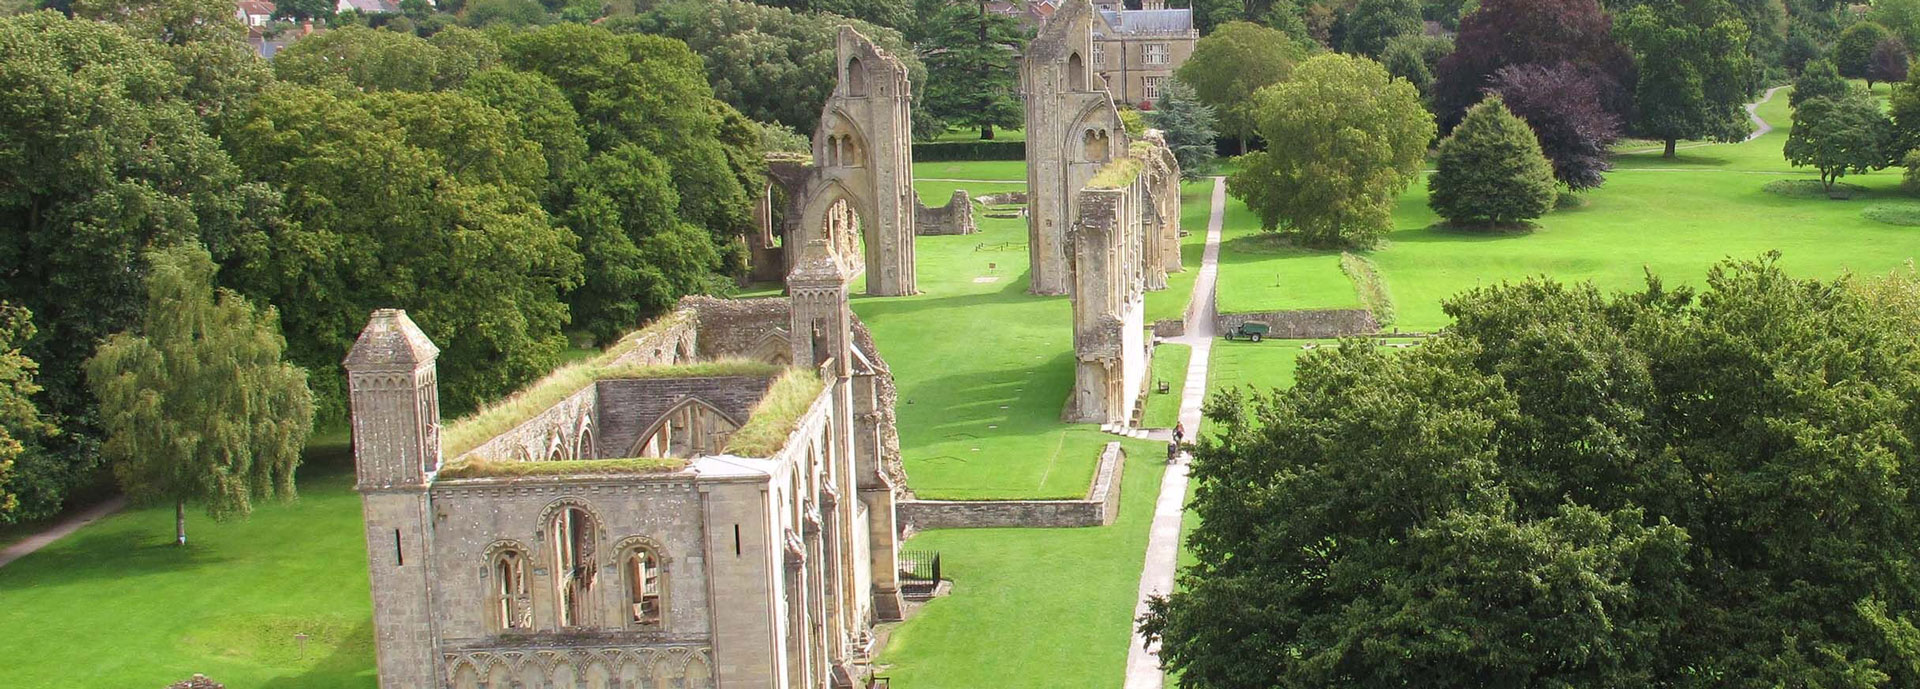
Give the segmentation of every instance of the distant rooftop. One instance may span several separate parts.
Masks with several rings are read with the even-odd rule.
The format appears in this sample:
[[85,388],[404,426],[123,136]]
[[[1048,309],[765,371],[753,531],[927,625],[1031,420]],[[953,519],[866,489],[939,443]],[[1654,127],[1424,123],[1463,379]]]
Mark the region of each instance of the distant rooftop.
[[1185,34],[1194,30],[1192,11],[1188,9],[1159,9],[1157,10],[1107,10],[1100,12],[1107,24],[1112,27],[1116,34],[1133,35]]

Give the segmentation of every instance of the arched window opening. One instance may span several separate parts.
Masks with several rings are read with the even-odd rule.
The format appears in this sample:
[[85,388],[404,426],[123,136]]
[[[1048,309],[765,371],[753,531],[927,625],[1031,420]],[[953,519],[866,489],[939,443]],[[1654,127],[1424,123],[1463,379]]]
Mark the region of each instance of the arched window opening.
[[1082,92],[1087,91],[1087,70],[1080,55],[1076,52],[1070,55],[1066,67],[1066,75],[1069,91]]
[[1110,146],[1109,137],[1105,130],[1095,129],[1087,129],[1083,135],[1082,148],[1084,160],[1091,161],[1105,161],[1109,159]]
[[829,205],[822,220],[821,235],[827,239],[832,250],[840,256],[857,256],[861,250],[864,227],[862,218],[854,205],[845,198],[839,198]]
[[624,559],[623,568],[628,610],[628,625],[641,628],[659,628],[664,619],[664,582],[661,559],[651,548],[639,547],[628,552]]
[[549,536],[552,545],[556,608],[558,616],[557,623],[561,629],[585,626],[590,622],[584,615],[592,608],[589,604],[595,569],[594,564],[595,526],[589,513],[579,507],[568,507],[558,513],[551,524]]
[[720,453],[727,440],[740,427],[734,421],[705,402],[695,399],[690,399],[665,414],[635,446],[631,456],[688,459]]
[[576,444],[575,458],[584,460],[597,459],[598,455],[592,430],[588,427],[582,429]]
[[867,71],[865,67],[857,57],[850,59],[847,64],[848,96],[853,97],[864,97],[868,95]]
[[494,556],[491,566],[493,581],[491,596],[492,617],[496,630],[502,631],[531,629],[532,623],[531,603],[527,588],[526,559],[523,552],[513,549],[501,550]]

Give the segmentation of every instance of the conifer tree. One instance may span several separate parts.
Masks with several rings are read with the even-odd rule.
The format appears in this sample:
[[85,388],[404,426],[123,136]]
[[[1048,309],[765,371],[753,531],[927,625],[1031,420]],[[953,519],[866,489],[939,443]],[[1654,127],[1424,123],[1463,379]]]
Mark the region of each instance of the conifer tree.
[[284,342],[274,308],[257,309],[238,293],[212,287],[216,267],[206,251],[196,245],[184,244],[152,253],[145,315],[137,332],[122,332],[109,337],[86,364],[88,382],[100,402],[100,423],[106,432],[105,447],[123,491],[137,500],[174,503],[176,510],[176,544],[185,545],[185,503],[199,500],[214,519],[249,515],[255,497],[294,497],[294,472],[310,429],[314,409],[304,370],[283,361]]
[[1498,95],[1491,95],[1468,111],[1462,122],[1439,147],[1436,172],[1429,178],[1430,204],[1437,213],[1455,225],[1472,226],[1508,225],[1539,217],[1552,207],[1557,192],[1550,162],[1545,157],[1534,134],[1525,121],[1511,114]]
[[1194,179],[1211,167],[1216,157],[1215,140],[1217,136],[1213,108],[1198,101],[1191,88],[1177,81],[1168,81],[1162,91],[1153,110],[1145,114],[1152,126],[1162,131],[1169,147],[1180,164],[1183,178]]

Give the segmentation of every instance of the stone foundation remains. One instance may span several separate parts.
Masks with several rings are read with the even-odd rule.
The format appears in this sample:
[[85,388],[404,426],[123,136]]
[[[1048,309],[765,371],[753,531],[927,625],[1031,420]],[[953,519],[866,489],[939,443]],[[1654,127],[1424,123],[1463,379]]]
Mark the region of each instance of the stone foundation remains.
[[977,229],[974,217],[971,198],[966,190],[956,190],[945,207],[929,207],[919,202],[916,193],[915,216],[915,234],[922,236],[965,235],[977,233]]
[[1310,310],[1222,313],[1215,316],[1215,331],[1223,334],[1236,330],[1243,322],[1254,321],[1266,323],[1272,328],[1266,337],[1270,339],[1313,339],[1376,334],[1380,329],[1371,312],[1364,309],[1338,309],[1334,310]]
[[1067,528],[1111,525],[1117,516],[1126,457],[1118,442],[1111,442],[1105,446],[1093,481],[1086,498],[1075,500],[974,500],[970,501],[904,500],[897,503],[899,519],[907,534],[926,529],[1015,527],[1020,528]]

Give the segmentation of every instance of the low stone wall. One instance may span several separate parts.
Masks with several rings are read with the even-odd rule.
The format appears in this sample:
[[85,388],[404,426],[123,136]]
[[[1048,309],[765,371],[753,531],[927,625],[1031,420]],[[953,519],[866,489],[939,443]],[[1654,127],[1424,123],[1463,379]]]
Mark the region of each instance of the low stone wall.
[[955,235],[974,234],[977,230],[973,213],[972,202],[966,190],[955,190],[947,205],[943,207],[928,207],[919,202],[916,193],[915,214],[915,234],[922,236]]
[[1117,515],[1126,456],[1118,442],[1110,442],[1103,450],[1098,468],[1086,498],[1077,500],[988,500],[966,501],[905,500],[897,503],[898,519],[907,533],[930,529],[1007,527],[1026,528],[1057,528],[1103,526],[1112,524]]
[[1014,191],[984,195],[977,198],[980,203],[986,206],[1007,205],[1025,205],[1029,203],[1029,195],[1023,191]]
[[1162,319],[1151,324],[1154,337],[1165,339],[1175,338],[1184,336],[1186,331],[1184,319]]
[[1244,322],[1255,321],[1266,323],[1272,327],[1267,337],[1274,339],[1311,339],[1374,334],[1380,330],[1370,311],[1363,309],[1341,309],[1337,310],[1311,310],[1222,313],[1215,316],[1215,331],[1223,335],[1236,329]]

